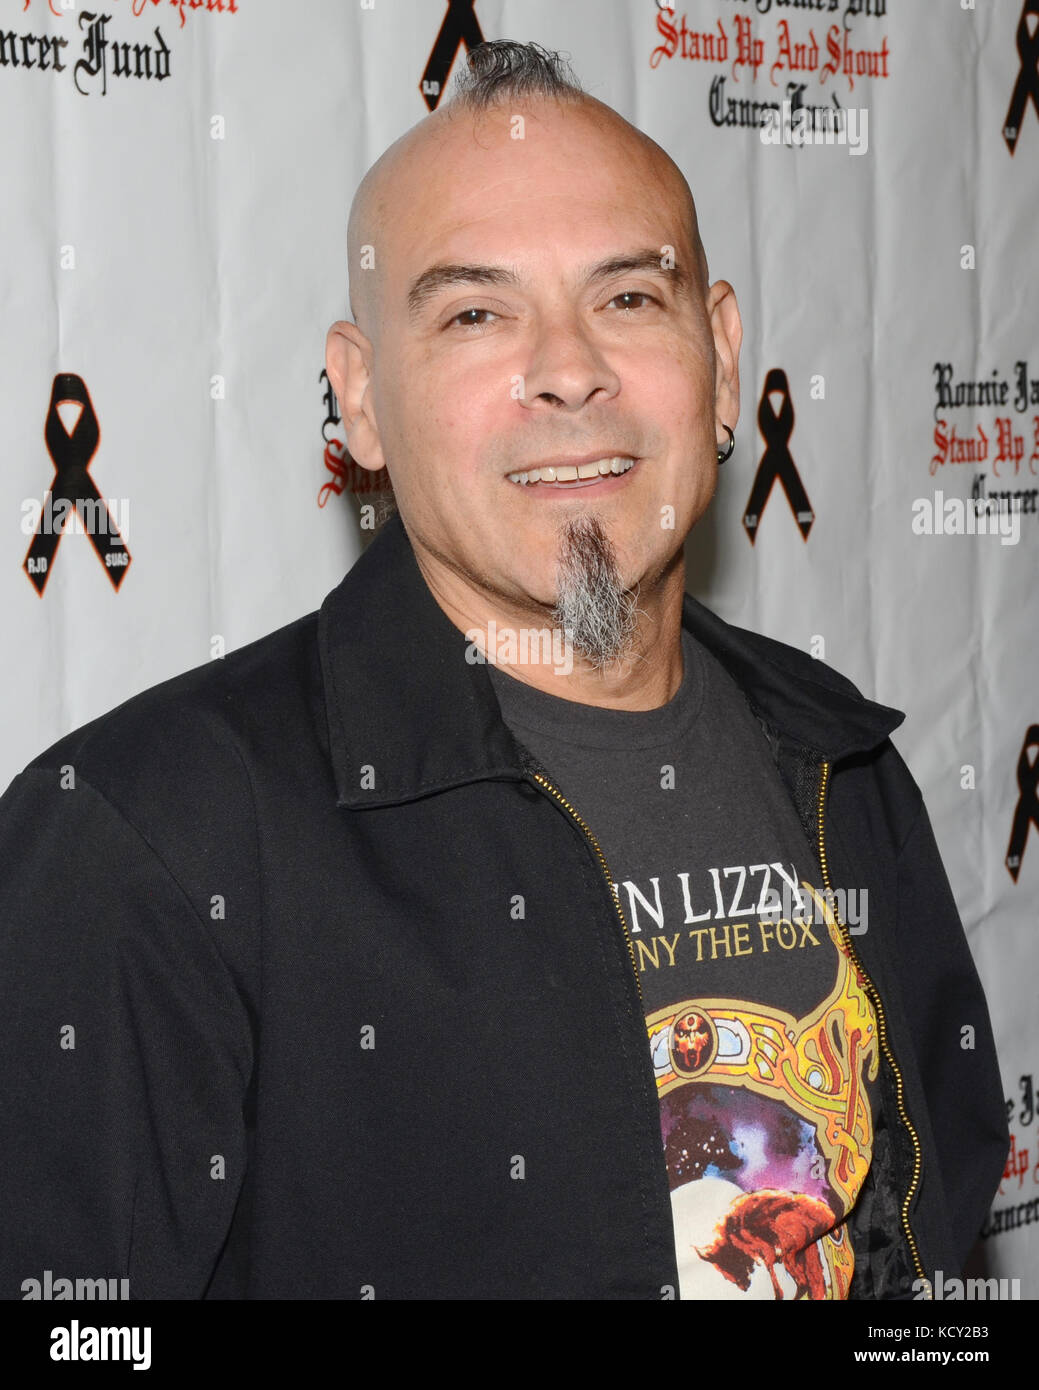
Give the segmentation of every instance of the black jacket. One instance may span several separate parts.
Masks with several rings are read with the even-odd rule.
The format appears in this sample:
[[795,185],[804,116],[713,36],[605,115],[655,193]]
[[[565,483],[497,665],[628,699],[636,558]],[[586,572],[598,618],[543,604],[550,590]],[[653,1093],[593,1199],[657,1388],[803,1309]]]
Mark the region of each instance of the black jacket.
[[[131,1298],[660,1298],[678,1287],[654,1073],[623,919],[597,847],[504,724],[485,667],[465,661],[466,640],[428,592],[400,519],[392,519],[317,613],[132,699],[37,756],[0,799],[0,1124],[0,1295],[20,1299],[25,1279],[128,1277]],[[1009,1138],[987,1009],[918,788],[888,737],[903,715],[862,698],[850,681],[791,647],[730,626],[687,596],[683,621],[740,683],[769,736],[779,768],[832,886],[868,890],[868,930],[851,943],[879,995],[885,1043],[884,1094],[870,1175],[851,1220],[858,1265],[853,1297],[912,1297],[914,1278],[959,1272],[1001,1176]]]

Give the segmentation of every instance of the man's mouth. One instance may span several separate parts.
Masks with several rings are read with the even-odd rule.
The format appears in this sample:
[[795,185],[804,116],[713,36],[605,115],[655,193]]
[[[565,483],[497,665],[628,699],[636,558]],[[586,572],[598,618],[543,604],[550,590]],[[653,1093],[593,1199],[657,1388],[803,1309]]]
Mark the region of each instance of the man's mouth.
[[624,475],[635,466],[637,459],[629,456],[612,456],[578,465],[545,466],[522,472],[507,474],[508,481],[523,486],[538,485],[566,489],[595,485],[606,477]]

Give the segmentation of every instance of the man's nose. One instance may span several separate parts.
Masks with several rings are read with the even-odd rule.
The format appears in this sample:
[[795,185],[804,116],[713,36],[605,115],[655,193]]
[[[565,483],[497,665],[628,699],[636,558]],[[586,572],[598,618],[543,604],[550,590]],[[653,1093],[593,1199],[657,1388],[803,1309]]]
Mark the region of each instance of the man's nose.
[[529,407],[544,408],[545,404],[577,411],[599,392],[609,399],[620,391],[620,379],[615,369],[610,365],[588,326],[571,310],[541,320],[524,377],[521,403]]

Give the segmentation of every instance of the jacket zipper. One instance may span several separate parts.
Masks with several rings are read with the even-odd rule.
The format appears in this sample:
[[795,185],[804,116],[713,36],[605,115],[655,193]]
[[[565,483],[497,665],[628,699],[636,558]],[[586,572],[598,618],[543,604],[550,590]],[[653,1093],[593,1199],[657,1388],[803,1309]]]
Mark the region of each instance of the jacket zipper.
[[909,1206],[918,1185],[922,1166],[922,1153],[919,1138],[905,1107],[903,1079],[888,1042],[887,1026],[882,1003],[877,990],[855,951],[848,929],[840,919],[833,901],[833,892],[829,877],[824,837],[824,810],[831,763],[822,761],[818,797],[818,848],[824,886],[828,895],[828,901],[841,934],[847,954],[853,963],[877,1015],[879,1042],[884,1055],[893,1072],[896,1083],[896,1103],[899,1115],[912,1140],[914,1155],[912,1179],[901,1208],[902,1227],[919,1277],[923,1282],[927,1299],[933,1298],[931,1284],[925,1274],[908,1217]]
[[602,867],[622,928],[635,979],[639,1000],[644,1012],[644,1003],[632,939],[604,854],[596,838],[579,813],[557,788],[538,772],[531,772],[532,777],[563,805],[580,827],[592,845]]

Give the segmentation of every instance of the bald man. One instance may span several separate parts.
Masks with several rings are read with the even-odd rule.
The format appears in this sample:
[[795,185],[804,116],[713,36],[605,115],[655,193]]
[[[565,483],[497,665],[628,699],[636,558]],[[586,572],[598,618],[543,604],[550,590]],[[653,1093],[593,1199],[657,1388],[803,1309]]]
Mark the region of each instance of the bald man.
[[354,460],[391,482],[395,511],[321,610],[219,661],[144,693],[35,758],[0,801],[0,1086],[5,1165],[0,1184],[0,1293],[29,1299],[81,1277],[127,1280],[131,1298],[920,1299],[962,1267],[1000,1177],[1009,1140],[987,1008],[918,788],[888,737],[903,717],[796,649],[726,624],[685,592],[684,542],[711,500],[738,418],[740,320],[731,286],[709,280],[692,198],[678,167],[647,137],[581,89],[556,54],[503,40],[476,48],[450,101],[388,149],[358,188],[348,231],[352,317],[329,330],[327,360]]
[[396,142],[368,172],[354,200],[348,237],[353,322],[338,322],[328,333],[327,368],[342,409],[350,455],[367,470],[387,469],[423,577],[445,613],[461,629],[555,624],[568,633],[579,660],[564,678],[547,665],[518,659],[510,668],[515,676],[559,697],[619,709],[646,710],[670,701],[681,682],[680,619],[685,588],[683,541],[715,493],[718,453],[738,415],[740,319],[731,285],[709,282],[693,201],[682,173],[661,148],[607,106],[564,85],[514,104],[479,97],[470,104],[448,103]]

